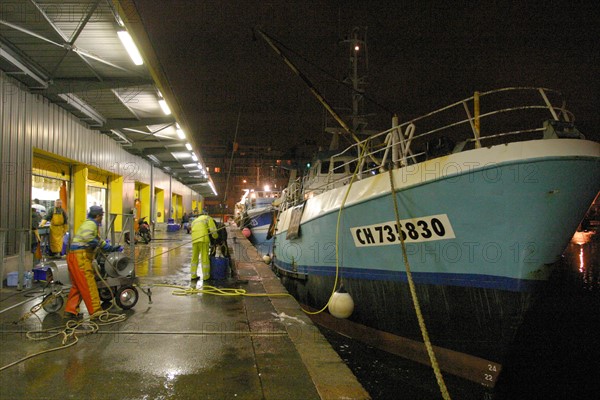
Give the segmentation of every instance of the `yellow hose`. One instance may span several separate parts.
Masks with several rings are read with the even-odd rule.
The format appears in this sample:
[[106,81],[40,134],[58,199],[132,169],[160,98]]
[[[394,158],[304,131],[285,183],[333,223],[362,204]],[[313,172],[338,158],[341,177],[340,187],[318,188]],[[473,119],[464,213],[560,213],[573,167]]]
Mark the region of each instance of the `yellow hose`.
[[318,314],[326,310],[337,288],[340,267],[339,266],[339,236],[341,221],[342,212],[350,192],[352,186],[358,174],[362,160],[366,152],[367,147],[366,143],[361,148],[356,167],[347,186],[347,189],[345,193],[338,213],[336,226],[335,249],[335,259],[336,263],[334,284],[329,298],[326,304],[319,310],[313,312],[303,309],[302,310],[307,314],[313,315]]

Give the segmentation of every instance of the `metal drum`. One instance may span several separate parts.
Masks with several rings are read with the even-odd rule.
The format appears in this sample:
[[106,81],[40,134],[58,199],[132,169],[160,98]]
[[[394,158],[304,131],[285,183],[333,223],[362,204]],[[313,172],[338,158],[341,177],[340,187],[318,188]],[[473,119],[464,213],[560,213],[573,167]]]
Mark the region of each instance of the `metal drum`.
[[49,271],[51,271],[52,276],[51,280],[48,279],[49,282],[58,283],[65,285],[71,285],[70,278],[68,268],[66,260],[57,260],[53,261],[45,262],[44,266],[49,267]]
[[106,256],[105,263],[104,267],[107,274],[111,277],[117,278],[118,277],[127,277],[131,275],[134,269],[134,264],[132,263],[130,258],[121,253],[115,252],[117,253],[110,253]]

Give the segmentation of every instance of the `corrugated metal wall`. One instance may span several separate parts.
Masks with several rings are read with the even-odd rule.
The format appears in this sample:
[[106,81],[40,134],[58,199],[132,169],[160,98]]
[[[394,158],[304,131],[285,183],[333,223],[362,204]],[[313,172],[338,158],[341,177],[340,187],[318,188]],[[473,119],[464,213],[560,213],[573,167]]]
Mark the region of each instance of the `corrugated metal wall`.
[[[150,184],[152,165],[142,158],[129,154],[110,138],[81,124],[76,117],[39,95],[31,94],[17,82],[0,71],[0,125],[1,129],[0,148],[1,163],[0,168],[0,228],[8,229],[6,254],[10,255],[18,253],[17,231],[30,228],[31,175],[33,147],[85,164],[124,176],[124,193],[133,193],[135,181]],[[165,208],[170,207],[171,185],[177,193],[185,193],[191,200],[192,192],[190,188],[175,180],[161,170],[154,168],[155,186],[165,190]],[[130,204],[123,204],[123,210],[131,209],[134,205],[132,200]]]
[[15,254],[19,251],[17,245],[19,232],[29,228],[30,221],[29,202],[23,200],[31,198],[31,185],[22,185],[26,181],[31,182],[31,164],[32,156],[30,135],[25,134],[27,121],[26,105],[29,95],[20,89],[14,81],[5,79],[4,74],[0,73],[0,94],[1,98],[0,105],[0,154],[1,158],[0,171],[0,229],[7,230],[6,254]]

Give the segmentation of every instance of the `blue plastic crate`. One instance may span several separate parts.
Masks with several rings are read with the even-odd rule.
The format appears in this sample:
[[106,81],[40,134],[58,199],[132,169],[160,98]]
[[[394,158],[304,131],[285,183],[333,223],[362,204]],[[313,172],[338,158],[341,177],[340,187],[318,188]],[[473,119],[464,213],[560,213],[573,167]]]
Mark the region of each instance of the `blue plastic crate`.
[[9,272],[7,275],[7,286],[10,287],[16,287],[18,284],[18,272],[14,271],[16,272]]
[[46,281],[48,266],[41,266],[43,267],[33,268],[33,272],[34,274],[33,279],[36,281]]
[[210,257],[210,278],[214,280],[222,280],[227,278],[229,274],[229,259],[222,257]]
[[180,225],[178,224],[168,224],[167,227],[167,232],[175,232],[179,230],[180,229]]

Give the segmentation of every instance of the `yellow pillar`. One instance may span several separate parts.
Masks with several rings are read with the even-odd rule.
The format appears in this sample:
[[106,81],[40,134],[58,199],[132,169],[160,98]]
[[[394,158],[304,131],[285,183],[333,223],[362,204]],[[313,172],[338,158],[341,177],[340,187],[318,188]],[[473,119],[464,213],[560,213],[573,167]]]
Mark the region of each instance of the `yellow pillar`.
[[171,194],[171,213],[170,218],[176,220],[176,214],[177,210],[176,201],[176,196],[175,194]]
[[87,184],[88,168],[83,165],[77,165],[73,167],[73,186],[72,190],[74,194],[73,199],[74,199],[73,224],[74,232],[76,232],[79,227],[85,220],[87,216]]
[[[110,208],[109,212],[115,214],[123,214],[123,177],[121,176],[114,175],[109,182]],[[122,219],[121,215],[118,215],[115,220],[114,225],[114,229],[117,233],[122,231]]]
[[140,185],[139,194],[139,198],[141,202],[141,208],[140,213],[142,214],[138,217],[146,217],[146,221],[149,223],[154,219],[150,215],[150,208],[151,198],[150,185]]
[[[155,189],[156,213],[157,211],[156,221],[157,223],[161,223],[165,221],[165,215],[164,194],[164,190],[160,189]],[[160,216],[158,216],[158,213],[160,213]]]
[[183,215],[183,197],[180,195],[175,194],[175,216],[176,220],[181,218]]

